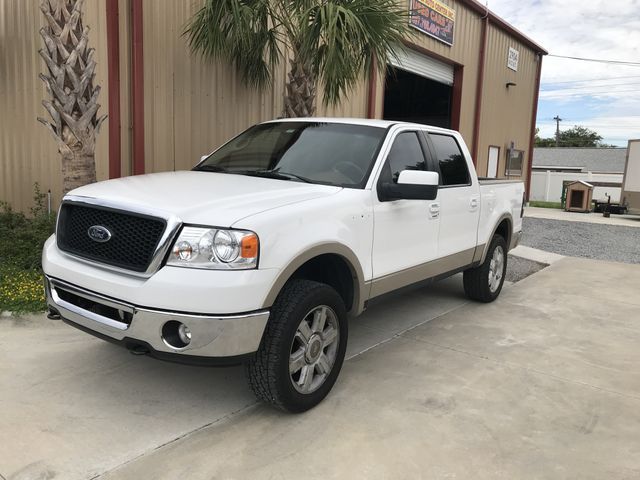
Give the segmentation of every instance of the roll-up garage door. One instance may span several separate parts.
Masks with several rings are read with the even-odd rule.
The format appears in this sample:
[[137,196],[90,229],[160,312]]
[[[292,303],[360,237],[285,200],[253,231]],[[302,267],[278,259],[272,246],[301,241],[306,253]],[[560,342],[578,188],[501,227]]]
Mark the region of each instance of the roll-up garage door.
[[393,67],[410,72],[423,77],[448,85],[453,85],[454,75],[454,71],[453,66],[404,47],[399,47],[396,51],[398,58],[391,56],[390,63]]

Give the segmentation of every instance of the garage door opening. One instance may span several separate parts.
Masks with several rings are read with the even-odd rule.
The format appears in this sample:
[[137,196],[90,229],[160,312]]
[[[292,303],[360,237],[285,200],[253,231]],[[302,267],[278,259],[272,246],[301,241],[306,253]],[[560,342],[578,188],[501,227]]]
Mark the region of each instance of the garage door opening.
[[451,128],[451,109],[453,88],[450,86],[401,69],[389,66],[387,70],[385,86],[383,115],[385,120],[392,120],[412,122],[437,126],[445,128]]

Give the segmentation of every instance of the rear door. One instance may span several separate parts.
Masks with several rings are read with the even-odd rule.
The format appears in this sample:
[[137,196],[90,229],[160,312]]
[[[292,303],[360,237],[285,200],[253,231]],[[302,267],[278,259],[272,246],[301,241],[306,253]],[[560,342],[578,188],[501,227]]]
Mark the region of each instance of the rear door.
[[396,133],[373,189],[374,221],[374,237],[372,257],[373,277],[378,279],[422,264],[437,258],[438,248],[439,214],[433,208],[434,201],[418,200],[407,200],[379,201],[378,188],[384,182],[397,182],[399,173],[403,170],[430,170],[429,150],[422,132],[415,130],[402,130]]
[[440,174],[440,185],[437,198],[440,211],[440,224],[438,244],[438,257],[442,258],[455,255],[448,264],[454,269],[471,263],[476,245],[480,206],[479,187],[475,178],[470,172],[467,160],[455,136],[443,133],[430,132],[427,137]]

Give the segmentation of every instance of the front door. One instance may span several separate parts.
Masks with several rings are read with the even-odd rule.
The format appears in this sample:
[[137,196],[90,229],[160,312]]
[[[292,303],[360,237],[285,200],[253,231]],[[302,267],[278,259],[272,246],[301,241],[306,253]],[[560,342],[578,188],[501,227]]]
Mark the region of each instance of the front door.
[[439,225],[440,219],[436,201],[418,200],[406,200],[380,201],[376,189],[384,182],[397,182],[399,174],[402,170],[429,170],[430,160],[426,143],[422,134],[412,130],[402,130],[395,136],[377,182],[372,191],[374,208],[374,236],[372,258],[374,285],[372,292],[374,296],[392,288],[375,288],[376,279],[387,278],[386,284],[390,287],[394,285],[393,274],[401,274],[397,281],[402,282],[403,272],[437,258]]

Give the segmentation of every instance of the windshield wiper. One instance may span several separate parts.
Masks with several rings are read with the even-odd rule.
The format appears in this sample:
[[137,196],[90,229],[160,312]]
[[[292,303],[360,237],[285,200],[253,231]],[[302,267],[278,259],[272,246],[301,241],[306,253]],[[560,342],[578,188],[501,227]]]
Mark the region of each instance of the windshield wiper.
[[195,167],[193,170],[197,171],[216,172],[228,172],[228,170],[224,167],[223,167],[216,165],[209,165],[206,164]]
[[311,184],[315,182],[305,177],[292,173],[279,171],[277,168],[273,170],[250,170],[239,172],[232,172],[245,175],[252,176],[277,179],[284,180],[297,180],[302,182]]

